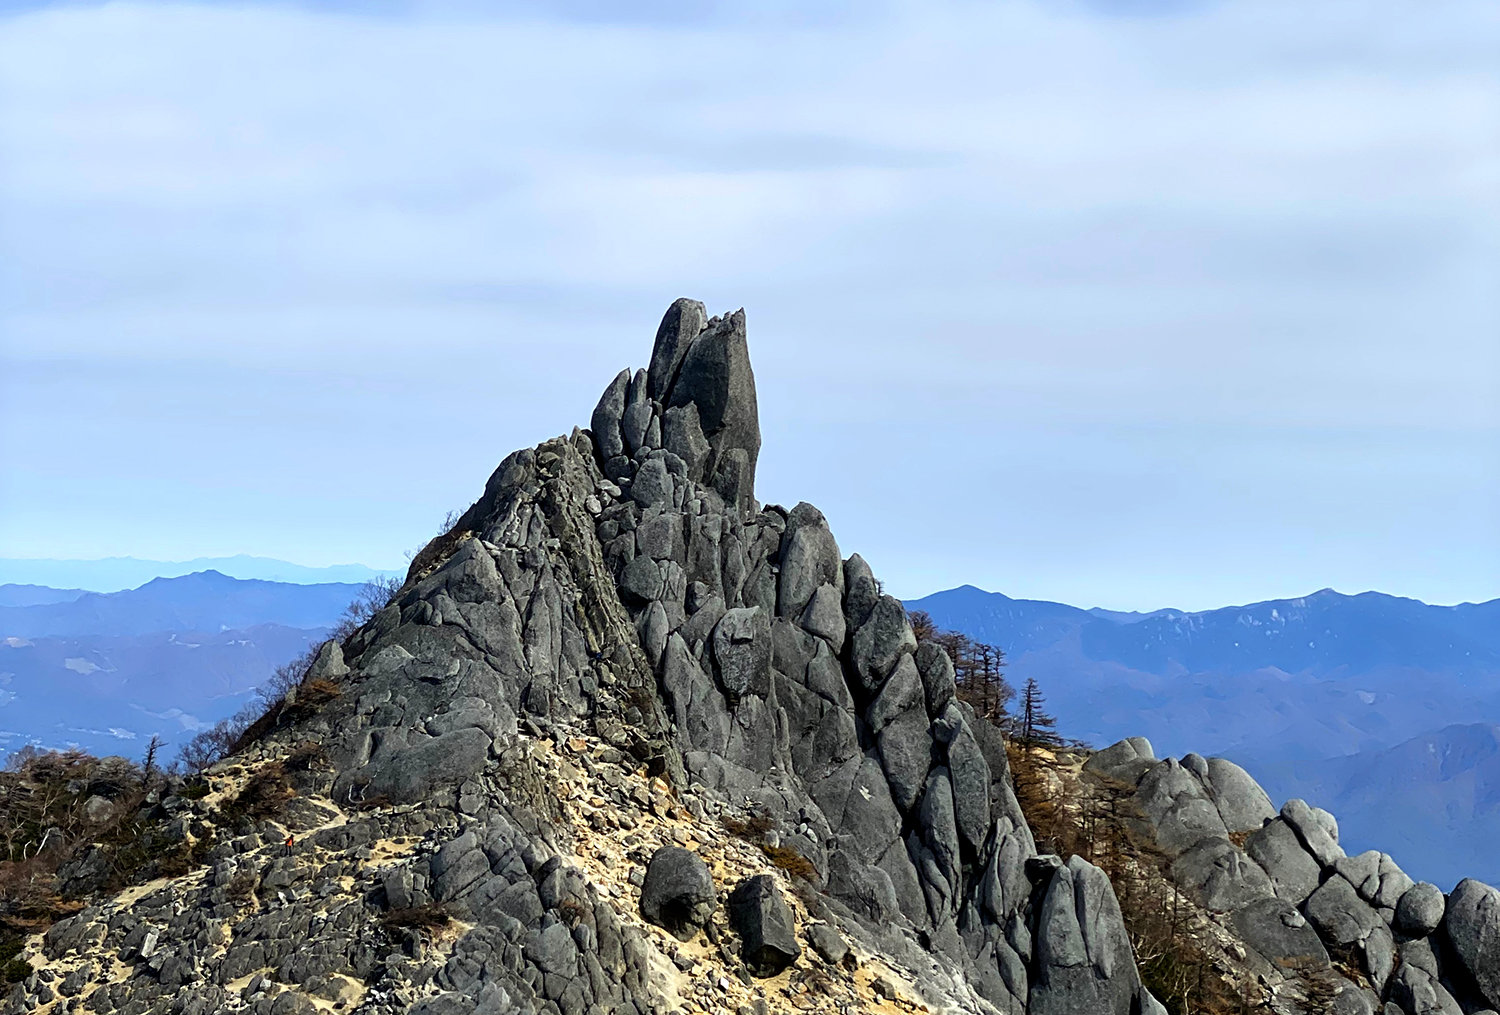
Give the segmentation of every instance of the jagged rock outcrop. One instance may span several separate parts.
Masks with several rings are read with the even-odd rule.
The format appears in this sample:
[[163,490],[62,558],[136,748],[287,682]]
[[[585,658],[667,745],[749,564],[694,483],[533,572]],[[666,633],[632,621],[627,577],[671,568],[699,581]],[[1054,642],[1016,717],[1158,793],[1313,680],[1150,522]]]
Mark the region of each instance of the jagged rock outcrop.
[[[1274,1011],[1302,1012],[1307,1004],[1330,1003],[1339,1011],[1393,1015],[1456,1015],[1496,1008],[1500,998],[1500,891],[1466,880],[1447,898],[1433,885],[1413,882],[1387,854],[1372,851],[1348,857],[1340,845],[1335,817],[1300,800],[1291,800],[1277,813],[1250,776],[1223,759],[1156,760],[1148,743],[1135,737],[1092,755],[1084,771],[1116,787],[1126,786],[1145,832],[1166,858],[1170,878],[1240,952],[1224,951],[1225,963],[1244,966],[1248,978],[1261,984]],[[1308,983],[1320,983],[1333,1000],[1312,1002]]]
[[[905,611],[857,554],[844,558],[826,518],[810,505],[760,507],[754,489],[761,439],[743,312],[709,318],[701,304],[679,299],[663,319],[646,369],[620,371],[601,396],[588,429],[507,456],[459,522],[416,555],[403,589],[353,636],[321,653],[308,676],[322,695],[278,712],[242,751],[210,773],[208,797],[184,804],[203,869],[146,892],[103,900],[33,942],[28,954],[45,966],[7,1000],[5,1012],[30,1011],[64,996],[95,1012],[303,1012],[328,1003],[363,1012],[643,1013],[698,1008],[741,1010],[758,998],[807,1010],[852,1011],[898,995],[919,1010],[1133,1014],[1160,1010],[1141,982],[1109,878],[1085,861],[1041,856],[1015,796],[1000,734],[955,697],[953,669],[943,653],[918,645]],[[1219,835],[1242,825],[1258,804],[1235,774],[1209,774],[1198,809]],[[796,927],[820,927],[811,952],[797,945]]]

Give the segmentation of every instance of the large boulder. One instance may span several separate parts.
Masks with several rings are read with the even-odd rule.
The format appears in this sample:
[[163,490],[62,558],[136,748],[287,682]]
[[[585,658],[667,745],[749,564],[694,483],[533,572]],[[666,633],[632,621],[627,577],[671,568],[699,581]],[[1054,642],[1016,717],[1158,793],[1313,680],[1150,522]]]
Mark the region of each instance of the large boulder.
[[1309,896],[1304,905],[1304,912],[1326,942],[1344,947],[1362,944],[1368,936],[1384,924],[1379,915],[1360,898],[1352,885],[1340,875],[1329,878]]
[[1404,1012],[1413,1015],[1463,1015],[1463,1009],[1434,975],[1410,962],[1403,962],[1389,985],[1389,998]]
[[655,340],[649,366],[646,392],[653,400],[662,401],[672,389],[691,343],[702,331],[707,321],[706,307],[701,302],[680,297],[672,303],[660,323]]
[[1291,799],[1283,806],[1280,817],[1291,826],[1303,843],[1308,853],[1324,868],[1332,867],[1338,860],[1344,858],[1345,854],[1338,844],[1338,833],[1337,822],[1329,812],[1309,805],[1301,799]]
[[1232,917],[1232,922],[1241,939],[1272,965],[1286,971],[1298,971],[1325,968],[1329,965],[1328,953],[1315,930],[1296,908],[1284,899],[1272,897],[1257,901],[1236,911]]
[[1367,851],[1353,857],[1345,857],[1334,862],[1333,866],[1336,871],[1353,885],[1361,897],[1372,906],[1387,910],[1393,909],[1414,883],[1399,867],[1389,855],[1375,851]]
[[1141,989],[1131,947],[1110,881],[1099,869],[1076,856],[1055,870],[1043,896],[1037,927],[1036,951],[1037,977],[1031,988],[1028,1015],[1132,1015]]
[[1277,896],[1295,905],[1299,905],[1318,888],[1321,876],[1321,866],[1308,852],[1290,825],[1281,818],[1276,818],[1246,840],[1246,851],[1270,877]]
[[1118,742],[1090,756],[1084,766],[1085,771],[1104,775],[1133,785],[1156,761],[1152,746],[1147,738],[1133,737]]
[[1227,839],[1211,838],[1204,840],[1178,857],[1171,867],[1172,879],[1205,908],[1219,912],[1231,912],[1275,894],[1274,886],[1264,870]]
[[1414,938],[1424,937],[1433,933],[1442,924],[1447,900],[1441,890],[1430,883],[1422,882],[1414,885],[1400,898],[1395,910],[1395,925],[1402,932]]
[[915,652],[917,644],[903,604],[892,596],[880,596],[871,609],[866,620],[855,631],[853,639],[853,660],[857,674],[864,689],[872,693],[878,690],[902,655]]
[[675,846],[663,846],[653,854],[648,864],[641,890],[640,909],[644,919],[667,930],[680,940],[690,940],[709,919],[716,907],[716,894],[712,876],[703,860],[694,852]]
[[625,455],[625,447],[621,429],[627,394],[631,379],[631,371],[627,369],[621,371],[604,391],[592,415],[591,426],[595,444],[602,461],[607,461]]
[[1226,828],[1232,834],[1251,832],[1259,829],[1277,813],[1267,794],[1243,768],[1223,758],[1208,758],[1207,763],[1208,777],[1206,782]]
[[1393,937],[1381,915],[1360,898],[1353,886],[1342,876],[1336,875],[1327,879],[1304,903],[1304,913],[1326,943],[1339,948],[1355,948],[1362,954],[1366,971],[1377,988],[1383,988],[1394,969],[1395,954]]
[[1475,983],[1483,1002],[1491,1008],[1500,1008],[1500,890],[1472,879],[1464,879],[1449,896],[1444,923],[1445,930],[1454,952]]
[[1137,788],[1137,802],[1153,827],[1158,846],[1171,857],[1179,855],[1206,838],[1228,838],[1228,833],[1217,807],[1198,776],[1173,758],[1154,766],[1142,776]]
[[806,502],[799,504],[790,512],[781,542],[778,583],[777,614],[781,616],[799,618],[820,586],[833,586],[836,593],[842,584],[842,562],[837,544],[822,513]]
[[922,678],[928,714],[935,718],[943,714],[956,695],[956,681],[952,660],[941,647],[932,642],[924,642],[918,646],[914,658]]
[[761,443],[755,382],[746,343],[744,311],[709,321],[705,329],[692,340],[682,357],[677,376],[666,399],[667,408],[696,404],[700,425],[712,449],[705,473],[711,484],[742,514],[751,510],[754,502],[754,477]]
[[794,916],[784,900],[773,876],[764,873],[740,881],[728,899],[729,922],[742,941],[742,957],[753,975],[764,977],[774,976],[797,959],[801,950],[796,938]]
[[765,697],[769,690],[773,647],[770,620],[759,607],[728,609],[716,626],[713,637],[714,658],[718,668],[720,682],[726,692],[735,697],[751,694]]

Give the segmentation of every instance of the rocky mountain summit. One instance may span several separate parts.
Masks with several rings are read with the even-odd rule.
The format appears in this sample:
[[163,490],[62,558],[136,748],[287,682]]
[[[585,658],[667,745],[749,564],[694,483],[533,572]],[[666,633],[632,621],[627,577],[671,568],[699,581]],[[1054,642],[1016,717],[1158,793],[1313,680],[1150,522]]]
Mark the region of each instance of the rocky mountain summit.
[[[89,905],[28,942],[22,956],[36,970],[13,988],[1,1011],[294,1015],[327,1010],[435,1015],[557,1013],[953,1011],[1015,1015],[1154,1015],[1165,1010],[1144,985],[1112,880],[1088,859],[1042,854],[1016,797],[1003,737],[957,697],[952,664],[936,644],[917,642],[906,613],[857,554],[845,559],[823,515],[811,505],[761,507],[754,496],[761,436],[743,312],[710,319],[701,303],[679,299],[661,321],[648,368],[616,376],[585,429],[506,457],[460,521],[418,553],[402,590],[347,642],[325,644],[301,684],[197,784],[155,804],[197,865],[111,894],[98,888],[104,845],[68,866],[67,883]],[[1469,881],[1449,897],[1408,880],[1383,856],[1342,857],[1332,819],[1293,802],[1278,815],[1247,774],[1218,759],[1158,762],[1134,740],[1095,755],[1079,783],[1121,802],[1197,920],[1219,932],[1221,970],[1243,986],[1245,1010],[1465,1014],[1500,1005],[1500,892]]]

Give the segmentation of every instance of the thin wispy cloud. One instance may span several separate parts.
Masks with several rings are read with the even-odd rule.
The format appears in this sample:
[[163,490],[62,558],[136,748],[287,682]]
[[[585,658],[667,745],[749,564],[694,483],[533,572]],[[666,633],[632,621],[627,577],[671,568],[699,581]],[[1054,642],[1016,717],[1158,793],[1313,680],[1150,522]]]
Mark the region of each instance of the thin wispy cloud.
[[320,563],[353,559],[387,565],[473,496],[503,453],[582,423],[612,373],[646,359],[656,315],[678,294],[748,310],[766,432],[760,495],[770,501],[812,500],[902,594],[970,581],[1009,592],[1123,606],[1201,606],[1338,584],[1451,600],[1494,596],[1500,567],[1500,96],[1500,16],[1492,4],[1093,4],[623,5],[26,4],[0,21],[0,329],[1,554],[184,556],[249,551]]

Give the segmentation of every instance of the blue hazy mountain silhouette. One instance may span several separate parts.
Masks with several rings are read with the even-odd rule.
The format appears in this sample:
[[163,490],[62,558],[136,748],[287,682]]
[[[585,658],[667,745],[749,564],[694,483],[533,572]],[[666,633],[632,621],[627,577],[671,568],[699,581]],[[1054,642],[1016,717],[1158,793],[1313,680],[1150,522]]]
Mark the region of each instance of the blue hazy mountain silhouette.
[[320,567],[311,567],[271,558],[240,554],[226,557],[200,558],[176,562],[119,557],[85,560],[29,558],[0,558],[0,583],[29,584],[59,589],[76,588],[99,592],[111,592],[133,589],[156,577],[177,577],[211,569],[235,578],[307,584],[332,583],[363,583],[375,578],[399,573],[371,568],[361,564],[343,564]]
[[55,748],[79,746],[96,753],[136,754],[154,733],[165,737],[173,753],[199,728],[235,712],[274,669],[322,641],[363,585],[352,583],[299,584],[237,579],[211,571],[152,580],[133,590],[109,594],[0,586],[0,602],[31,604],[0,607],[0,754],[29,743]]
[[0,607],[34,606],[70,602],[86,594],[84,589],[57,589],[39,585],[19,584],[2,584],[0,588]]
[[156,578],[135,589],[113,593],[86,593],[69,601],[26,606],[0,607],[0,637],[127,636],[157,632],[216,631],[268,624],[297,628],[329,626],[363,586],[354,583],[302,584],[236,579],[211,570],[173,578]]

